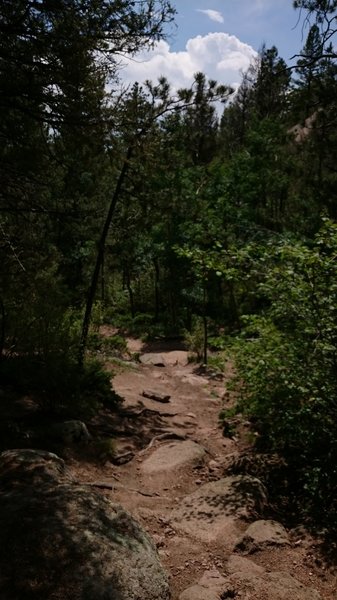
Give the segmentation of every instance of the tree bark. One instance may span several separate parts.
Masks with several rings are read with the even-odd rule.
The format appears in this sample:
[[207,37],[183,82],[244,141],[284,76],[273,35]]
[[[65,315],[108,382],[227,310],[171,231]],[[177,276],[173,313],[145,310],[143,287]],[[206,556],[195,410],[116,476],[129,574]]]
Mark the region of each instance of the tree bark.
[[133,147],[131,144],[128,149],[120,172],[107,214],[99,241],[95,265],[92,275],[91,282],[88,292],[85,311],[82,326],[78,355],[78,362],[79,366],[83,366],[84,358],[87,342],[88,334],[91,318],[92,309],[97,290],[101,267],[104,259],[105,245],[107,237],[114,213],[129,166],[133,151]]
[[207,365],[208,359],[208,334],[207,311],[207,297],[206,282],[204,282],[203,287],[203,318],[202,316],[203,322],[203,362],[206,366]]
[[4,305],[2,299],[0,299],[0,361],[3,357],[4,348],[5,342],[5,310]]
[[154,284],[155,308],[155,312],[154,319],[155,317],[155,322],[158,322],[159,318],[160,307],[159,290],[159,282],[160,274],[158,261],[157,257],[153,259],[154,271]]

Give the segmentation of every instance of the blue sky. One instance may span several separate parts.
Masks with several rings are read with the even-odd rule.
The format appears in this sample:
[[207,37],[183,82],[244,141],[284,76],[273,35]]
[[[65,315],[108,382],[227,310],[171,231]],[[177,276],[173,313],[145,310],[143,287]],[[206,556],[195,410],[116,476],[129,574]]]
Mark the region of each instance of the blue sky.
[[128,62],[123,72],[124,82],[142,82],[148,79],[155,81],[161,75],[165,75],[174,88],[187,87],[192,83],[194,73],[200,71],[221,83],[237,87],[241,80],[242,76],[256,56],[259,49],[264,42],[268,48],[275,44],[280,54],[288,63],[293,55],[299,52],[305,41],[302,37],[302,26],[298,21],[299,13],[292,8],[292,0],[175,0],[177,12],[175,24],[168,32],[167,40],[159,42],[149,53],[144,51]]
[[287,60],[301,49],[303,45],[301,23],[296,26],[299,14],[292,6],[292,0],[177,0],[175,4],[177,11],[176,24],[177,28],[169,39],[172,50],[181,50],[185,47],[187,40],[198,35],[205,35],[210,32],[224,32],[235,36],[240,40],[258,50],[264,41],[268,47],[276,45],[281,56]]

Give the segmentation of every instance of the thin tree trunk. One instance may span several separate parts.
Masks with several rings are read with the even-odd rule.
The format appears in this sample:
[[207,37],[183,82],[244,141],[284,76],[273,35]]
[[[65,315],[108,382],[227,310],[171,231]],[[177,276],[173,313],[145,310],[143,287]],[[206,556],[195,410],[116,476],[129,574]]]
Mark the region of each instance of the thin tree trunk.
[[233,315],[233,320],[235,324],[235,326],[239,328],[240,331],[241,329],[241,324],[240,319],[239,312],[235,295],[234,286],[232,282],[228,282],[229,295],[230,305],[231,315]]
[[130,307],[132,319],[135,317],[134,297],[134,295],[131,284],[130,272],[129,271],[128,266],[126,266],[126,286],[128,291]]
[[88,292],[84,317],[83,319],[81,335],[78,354],[78,365],[83,366],[88,334],[91,318],[92,309],[98,285],[100,272],[104,257],[105,245],[107,237],[114,213],[128,169],[133,150],[133,146],[129,146],[118,179],[111,201],[110,205],[98,244],[98,248],[95,265],[92,275],[91,283]]
[[104,259],[105,257],[103,252],[103,254],[101,268],[101,301],[103,305],[105,302],[105,270]]
[[207,365],[208,359],[207,348],[208,350],[208,327],[206,310],[207,306],[207,295],[206,286],[204,282],[203,289],[203,318],[202,316],[203,322],[203,362],[206,366]]
[[0,299],[0,320],[1,318],[0,325],[0,361],[3,356],[5,341],[5,310],[4,305],[2,299]]
[[159,259],[155,258],[153,260],[155,275],[154,283],[155,301],[155,322],[158,322],[159,318],[159,312],[160,308],[159,303],[159,280],[160,274],[158,260]]

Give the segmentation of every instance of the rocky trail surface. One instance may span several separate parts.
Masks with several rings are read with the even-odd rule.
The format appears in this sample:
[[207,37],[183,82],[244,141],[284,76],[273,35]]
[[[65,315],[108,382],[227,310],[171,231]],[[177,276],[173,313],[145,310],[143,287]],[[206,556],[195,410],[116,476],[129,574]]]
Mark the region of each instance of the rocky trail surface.
[[[140,352],[140,361],[122,367],[114,378],[114,388],[124,399],[124,424],[117,439],[117,465],[107,461],[102,465],[72,459],[68,465],[78,481],[93,484],[103,495],[120,504],[136,518],[153,539],[169,579],[172,600],[224,600],[228,598],[247,600],[337,600],[337,578],[332,566],[326,563],[318,551],[317,543],[303,528],[289,529],[267,517],[268,491],[258,479],[249,473],[233,474],[226,469],[230,460],[244,452],[249,445],[244,422],[237,437],[225,438],[219,423],[219,412],[223,408],[226,396],[226,383],[221,377],[213,376],[188,363],[186,351],[167,346],[142,349],[140,343],[130,340],[130,350]],[[105,426],[108,434],[110,424],[107,415]],[[102,422],[91,425],[102,428]]]

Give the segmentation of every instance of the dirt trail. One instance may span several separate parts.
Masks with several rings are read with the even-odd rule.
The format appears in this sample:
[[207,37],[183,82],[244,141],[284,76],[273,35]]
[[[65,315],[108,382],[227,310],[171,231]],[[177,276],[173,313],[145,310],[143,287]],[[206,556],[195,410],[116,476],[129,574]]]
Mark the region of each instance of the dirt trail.
[[[195,520],[191,519],[191,531],[187,532],[177,528],[171,514],[180,507],[184,498],[209,482],[216,481],[227,475],[223,466],[226,455],[242,451],[249,442],[242,436],[238,439],[225,438],[219,425],[219,413],[224,403],[226,383],[195,372],[196,366],[188,363],[186,353],[168,348],[152,348],[144,364],[135,364],[114,376],[114,388],[125,400],[125,408],[144,413],[147,408],[149,417],[155,419],[155,425],[142,447],[130,437],[122,439],[117,450],[123,452],[132,451],[135,455],[132,461],[120,466],[114,466],[108,462],[102,466],[72,464],[77,479],[110,483],[113,489],[101,491],[115,502],[119,502],[139,519],[156,543],[163,564],[170,575],[172,600],[178,600],[181,592],[198,581],[206,571],[217,569],[220,573],[224,573],[226,561],[233,552],[233,531],[219,535],[197,535]],[[319,591],[323,600],[336,600],[336,577],[315,554],[314,542],[309,536],[300,534],[296,539],[296,543],[277,549],[266,549],[253,555],[252,560],[270,571],[287,571],[306,586],[310,585]],[[164,404],[142,396],[144,389],[170,396],[170,401]],[[247,527],[247,522],[238,524],[237,535]],[[133,342],[132,351],[139,351],[141,347]],[[151,362],[161,363],[166,366],[154,366]],[[194,442],[199,445],[188,444],[187,440]],[[250,597],[266,600],[255,595]],[[137,429],[137,418],[134,423]]]

